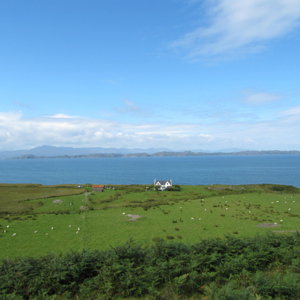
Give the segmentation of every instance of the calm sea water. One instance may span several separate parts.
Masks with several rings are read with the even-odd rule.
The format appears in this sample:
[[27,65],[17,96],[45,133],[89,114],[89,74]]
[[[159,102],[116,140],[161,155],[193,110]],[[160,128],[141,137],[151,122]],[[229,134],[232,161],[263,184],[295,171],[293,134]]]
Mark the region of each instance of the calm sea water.
[[44,184],[87,183],[110,184],[148,184],[152,183],[154,178],[161,179],[173,179],[173,183],[191,185],[204,184],[246,184],[263,183],[286,184],[300,187],[300,155],[265,155],[261,156],[214,156],[192,157],[162,157],[140,158],[122,158],[48,159],[0,160],[0,182],[5,183],[39,183]]

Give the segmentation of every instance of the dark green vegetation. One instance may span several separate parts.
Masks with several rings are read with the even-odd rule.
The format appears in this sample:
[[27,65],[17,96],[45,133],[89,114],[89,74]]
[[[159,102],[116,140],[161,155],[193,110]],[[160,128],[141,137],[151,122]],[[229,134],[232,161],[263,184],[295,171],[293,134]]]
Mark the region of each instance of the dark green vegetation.
[[23,258],[3,261],[0,267],[0,299],[138,299],[237,299],[300,299],[300,234],[278,236],[273,234],[251,238],[239,238],[231,236],[224,239],[216,239],[204,240],[196,244],[190,245],[179,243],[168,243],[162,240],[157,240],[155,244],[151,246],[143,247],[130,241],[124,245],[104,251],[91,251],[73,252],[58,256],[50,255],[38,258]]

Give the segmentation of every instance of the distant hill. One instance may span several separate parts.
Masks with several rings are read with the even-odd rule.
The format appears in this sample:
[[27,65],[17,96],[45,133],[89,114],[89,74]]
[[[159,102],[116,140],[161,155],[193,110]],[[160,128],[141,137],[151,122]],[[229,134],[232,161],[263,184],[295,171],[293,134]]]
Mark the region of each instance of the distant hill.
[[198,151],[200,152],[192,151],[172,151],[165,149],[157,149],[153,148],[147,149],[138,149],[116,148],[80,148],[64,147],[46,146],[42,146],[27,150],[21,150],[0,152],[0,159],[24,159],[47,158],[77,158],[124,157],[165,157],[169,156],[178,157],[188,156],[227,155],[266,155],[291,155],[300,154],[300,151],[292,150],[294,151],[281,151],[277,150],[263,151],[249,151],[251,150],[235,152],[214,152]]
[[141,149],[137,148],[133,149],[123,148],[110,148],[98,147],[84,148],[62,147],[58,147],[45,145],[31,149],[25,150],[6,151],[0,152],[0,159],[19,158],[28,156],[29,158],[38,157],[47,157],[70,156],[87,155],[96,154],[124,154],[139,153],[143,152],[151,154],[161,151],[168,151],[168,149],[162,148],[157,148]]

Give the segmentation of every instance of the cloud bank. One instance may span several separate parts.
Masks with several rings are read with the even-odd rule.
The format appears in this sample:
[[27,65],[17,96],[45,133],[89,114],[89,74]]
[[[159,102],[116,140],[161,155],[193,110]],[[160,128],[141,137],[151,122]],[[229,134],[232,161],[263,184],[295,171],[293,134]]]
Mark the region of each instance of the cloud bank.
[[215,56],[235,53],[239,51],[257,51],[264,47],[266,41],[280,37],[290,32],[299,25],[300,17],[300,0],[244,0],[240,1],[236,0],[212,0],[205,2],[208,9],[207,13],[209,21],[208,25],[204,26],[200,26],[172,43],[172,47],[185,49],[189,57],[194,58],[201,56]]
[[9,112],[0,112],[0,150],[26,149],[46,144],[57,146],[88,147],[108,147],[147,148],[151,147],[158,148],[165,147],[175,150],[216,150],[226,148],[263,149],[279,149],[283,150],[300,149],[300,107],[293,107],[281,112],[275,120],[254,122],[228,121],[216,122],[212,124],[196,123],[167,123],[163,124],[153,123],[147,123],[133,124],[86,118],[61,114],[31,118],[24,117],[21,113]]

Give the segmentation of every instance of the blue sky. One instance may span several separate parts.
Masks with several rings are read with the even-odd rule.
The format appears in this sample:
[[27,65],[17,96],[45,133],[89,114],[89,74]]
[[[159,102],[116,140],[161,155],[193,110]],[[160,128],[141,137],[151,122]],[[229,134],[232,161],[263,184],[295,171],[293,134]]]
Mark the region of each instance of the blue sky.
[[162,147],[178,150],[215,150],[232,148],[249,149],[300,149],[300,0],[245,0],[241,1],[223,0],[127,0],[98,1],[94,0],[58,0],[28,1],[14,0],[0,2],[0,150],[29,148],[46,144],[61,146],[86,147],[120,147],[137,148]]

